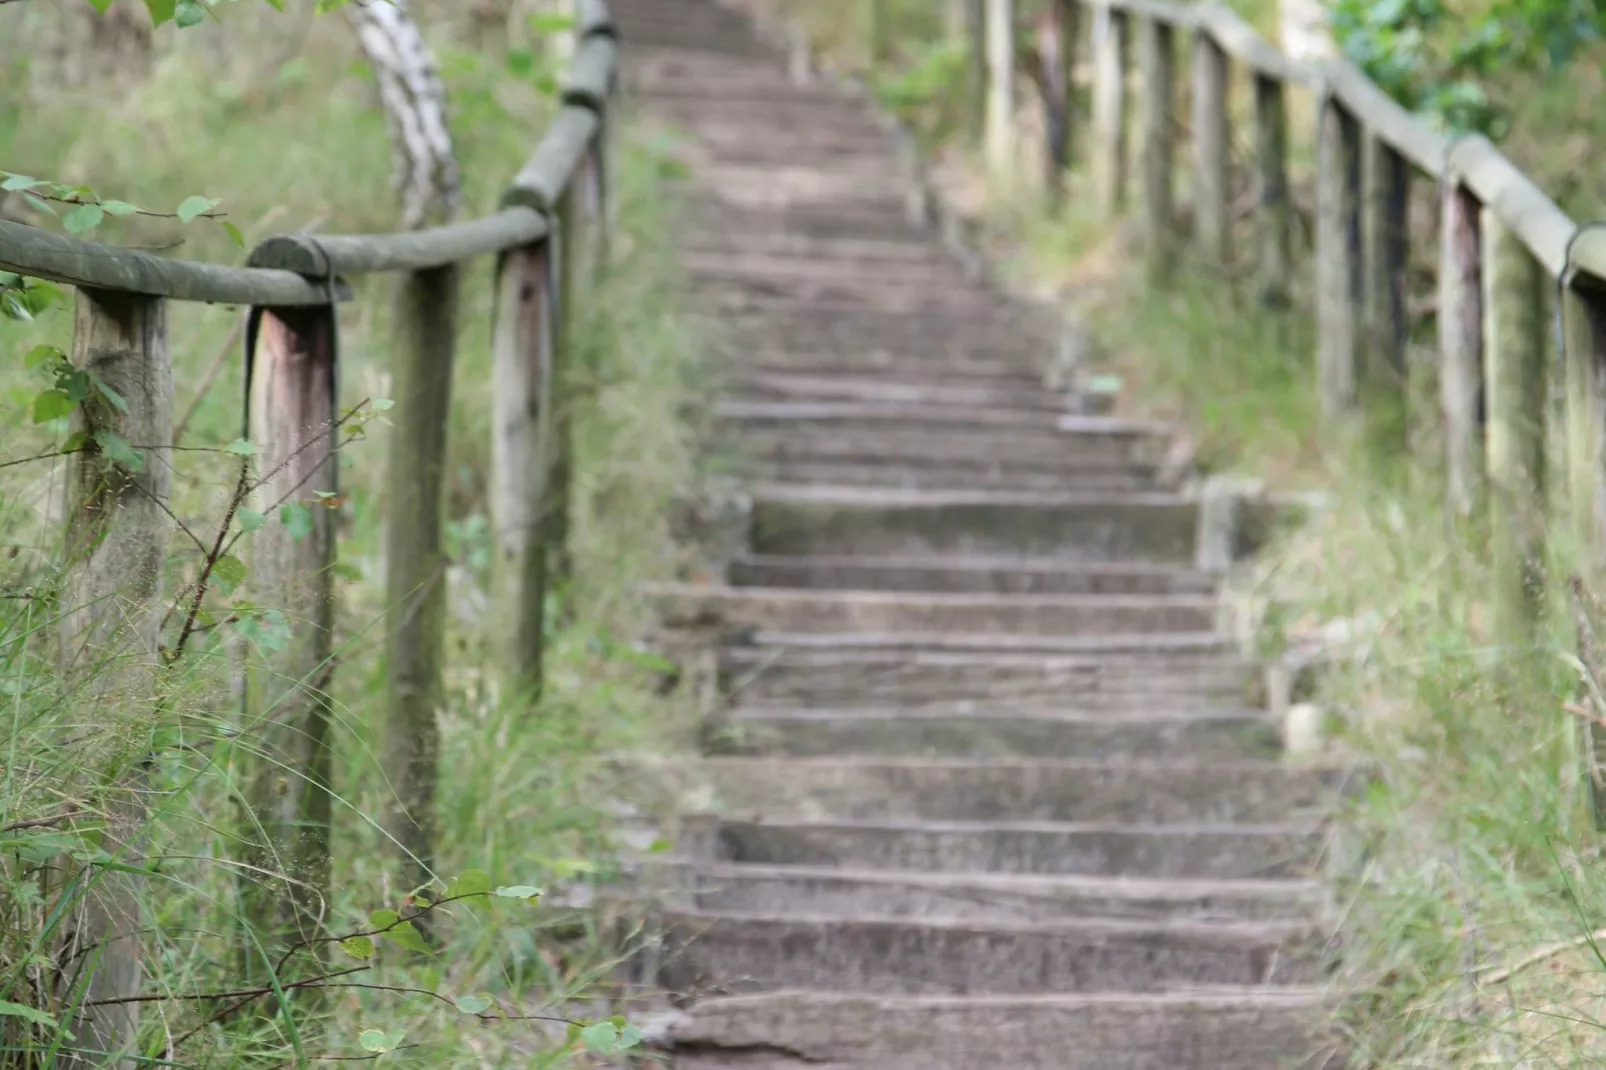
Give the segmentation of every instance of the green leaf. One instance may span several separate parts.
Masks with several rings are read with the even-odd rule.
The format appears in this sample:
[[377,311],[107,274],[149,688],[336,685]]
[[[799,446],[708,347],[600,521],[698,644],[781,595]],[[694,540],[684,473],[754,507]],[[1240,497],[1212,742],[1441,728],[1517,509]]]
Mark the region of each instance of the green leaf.
[[393,942],[404,949],[424,954],[433,954],[433,950],[416,927],[411,921],[403,921],[388,930],[383,934],[384,938]]
[[9,174],[5,181],[0,181],[0,190],[8,192],[18,192],[30,190],[45,184],[42,180],[19,174]]
[[359,1042],[364,1050],[378,1054],[382,1054],[396,1049],[403,1042],[404,1034],[400,1031],[385,1031],[377,1029],[368,1029],[362,1031],[359,1036]]
[[490,1009],[493,1004],[491,1000],[482,996],[460,996],[456,1001],[456,1006],[459,1011],[466,1014],[479,1015]]
[[180,203],[176,210],[176,215],[182,222],[187,223],[216,207],[219,202],[215,199],[208,198],[200,195],[192,195]]
[[125,438],[109,430],[102,429],[94,432],[93,439],[107,457],[114,462],[132,471],[137,472],[143,470],[143,454],[131,446]]
[[303,503],[289,503],[280,508],[280,522],[287,530],[293,541],[298,541],[313,533],[313,519],[310,509]]
[[530,900],[539,897],[542,893],[538,887],[526,885],[518,885],[514,886],[501,886],[496,888],[494,893],[497,897]]
[[9,1017],[17,1017],[47,1028],[60,1029],[59,1023],[49,1014],[37,1008],[9,1001],[0,1001],[0,1016]]
[[265,519],[262,513],[254,509],[243,506],[236,510],[235,519],[242,531],[249,532],[254,531],[261,527]]
[[178,0],[175,10],[175,24],[180,28],[187,28],[200,24],[206,17],[206,8],[195,0]]
[[371,939],[365,936],[354,936],[339,941],[340,948],[350,956],[360,961],[367,961],[374,956],[376,949]]
[[[159,26],[168,21],[172,21],[175,15],[176,0],[144,0],[155,26]],[[98,4],[100,0],[90,0]]]
[[622,1051],[633,1049],[639,1046],[643,1039],[643,1035],[637,1027],[627,1025],[621,1029],[618,1050]]
[[118,393],[92,372],[88,372],[98,392],[115,408],[126,415],[130,411],[127,401]]
[[46,344],[40,344],[31,348],[25,356],[24,362],[26,370],[31,371],[48,361],[65,360],[65,355],[62,350],[55,346]]
[[221,222],[221,227],[235,245],[240,249],[244,249],[245,245],[245,241],[243,235],[237,226],[231,222],[225,220]]
[[244,457],[255,456],[257,447],[251,442],[244,439],[237,439],[223,447],[224,452]]
[[538,13],[528,16],[527,24],[532,32],[539,34],[550,34],[573,29],[575,25],[575,18],[571,15],[567,15],[555,13]]
[[490,895],[493,886],[490,877],[483,870],[471,869],[463,872],[447,888],[445,898],[452,899],[473,896]]
[[616,1049],[619,1039],[619,1030],[612,1022],[604,1021],[587,1026],[580,1031],[579,1042],[587,1052],[600,1055],[612,1054]]
[[23,192],[23,200],[37,211],[54,217],[58,214],[53,206],[32,193]]
[[360,568],[345,562],[336,561],[331,567],[332,574],[339,578],[352,582],[360,582],[365,578]]
[[101,205],[92,203],[78,206],[68,213],[62,220],[63,227],[70,233],[76,235],[84,233],[96,227],[103,221],[104,211]]
[[383,930],[400,922],[400,916],[397,911],[382,907],[371,912],[369,916],[369,921],[374,930]]
[[119,217],[132,215],[140,212],[136,205],[120,200],[101,200],[99,204],[106,214]]
[[376,398],[371,400],[370,405],[373,410],[377,412],[384,412],[389,411],[394,408],[395,403],[392,399],[382,398]]
[[211,572],[212,579],[225,594],[233,593],[248,576],[247,567],[243,561],[234,555],[222,555],[214,563]]
[[72,412],[77,405],[65,392],[58,390],[47,390],[40,393],[35,397],[32,409],[33,421],[36,425],[66,416]]

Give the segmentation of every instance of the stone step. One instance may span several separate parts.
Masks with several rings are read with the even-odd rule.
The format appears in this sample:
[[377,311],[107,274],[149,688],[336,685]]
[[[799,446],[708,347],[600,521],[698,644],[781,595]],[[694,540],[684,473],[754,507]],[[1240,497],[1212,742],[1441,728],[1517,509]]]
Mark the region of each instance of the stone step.
[[792,351],[765,345],[763,322],[748,325],[733,332],[745,351],[740,358],[740,369],[752,373],[814,376],[879,377],[901,380],[936,378],[963,387],[993,387],[1026,390],[1042,388],[1044,374],[1025,353],[1014,355],[948,347],[920,350],[873,348]]
[[738,398],[745,401],[795,402],[842,402],[919,407],[956,407],[971,410],[1035,411],[1060,415],[1080,413],[1080,400],[1064,391],[1052,390],[1031,379],[1024,385],[956,382],[933,371],[917,379],[898,379],[879,375],[861,374],[852,376],[798,373],[780,373],[733,368],[729,385]]
[[799,637],[756,636],[752,644],[719,651],[719,669],[731,693],[742,703],[758,705],[815,706],[889,705],[936,710],[965,710],[980,705],[1008,705],[1020,709],[1142,710],[1161,705],[1179,711],[1241,706],[1253,699],[1260,678],[1254,666],[1219,651],[1169,654],[1148,649],[1071,654],[1038,652],[958,651],[886,646],[878,649],[808,648]]
[[683,854],[744,864],[825,866],[838,868],[1010,875],[1131,877],[1171,881],[1186,879],[1303,879],[1314,873],[1324,842],[1315,825],[1281,822],[1267,825],[1070,823],[1011,820],[986,822],[899,822],[880,817],[866,821],[750,820],[693,813],[683,821],[678,847]]
[[1337,1070],[1343,1064],[1323,1026],[1328,1017],[1328,1000],[1319,989],[1258,989],[1201,992],[1062,994],[1035,996],[873,996],[835,992],[785,992],[704,1000],[676,1023],[671,1034],[676,1070],[991,1070]]
[[1182,595],[1128,596],[952,594],[731,587],[656,584],[642,588],[657,604],[661,620],[670,626],[715,624],[727,629],[771,629],[788,632],[861,633],[1013,633],[1038,639],[1061,635],[1095,635],[1213,631],[1219,606],[1214,596]]
[[831,917],[946,918],[955,920],[1030,923],[1085,918],[1144,920],[1306,920],[1316,916],[1326,902],[1321,884],[1307,880],[1167,880],[1117,877],[1050,877],[938,872],[926,873],[811,866],[712,864],[705,859],[665,858],[648,864],[645,882],[670,904],[706,911],[757,914],[806,914]]
[[1203,594],[1214,591],[1217,581],[1212,575],[1181,567],[1128,564],[1071,564],[1050,560],[964,556],[946,557],[792,556],[749,554],[734,559],[730,567],[730,583],[741,586],[901,591],[982,592],[1005,594],[1123,595],[1184,593]]
[[[891,286],[874,288],[865,294],[842,287],[771,284],[759,279],[742,284],[703,280],[697,290],[702,300],[723,315],[734,318],[808,315],[817,319],[838,319],[866,315],[890,317],[901,323],[889,336],[863,336],[859,341],[880,344],[882,337],[928,345],[942,338],[950,326],[960,331],[974,331],[987,321],[1008,313],[1000,298],[984,291],[967,292],[967,296],[941,300],[924,298],[919,292]],[[979,335],[960,334],[964,341]],[[1014,344],[1021,344],[1021,336],[1014,336]]]
[[1243,710],[1142,711],[1137,713],[987,711],[967,714],[891,709],[796,710],[765,708],[741,708],[722,715],[709,731],[709,750],[719,754],[809,757],[850,756],[908,758],[1063,758],[1096,759],[1173,756],[1204,758],[1275,757],[1280,743],[1274,725],[1263,712]]
[[696,225],[692,229],[718,228],[731,237],[744,237],[750,234],[814,240],[839,240],[845,238],[876,241],[929,242],[936,248],[937,236],[933,231],[910,220],[907,204],[900,200],[867,205],[839,203],[825,206],[804,203],[756,205],[742,204],[706,192],[686,198],[684,206],[687,221]]
[[872,555],[951,554],[1014,555],[1081,561],[1136,561],[1179,564],[1194,561],[1199,511],[1195,502],[1174,494],[1072,494],[905,491],[826,486],[802,488],[760,484],[752,488],[751,550],[768,554],[861,554]]
[[1322,958],[1312,925],[1302,921],[1195,922],[1190,920],[1076,919],[1031,923],[970,920],[771,915],[669,910],[662,915],[668,943],[660,982],[674,992],[731,994],[792,989],[903,995],[1025,994],[1101,991],[1150,992],[1186,985],[1252,985],[1316,983],[1324,977]]
[[835,297],[838,289],[866,288],[876,293],[903,296],[913,293],[929,293],[933,302],[949,307],[964,307],[976,299],[976,292],[965,276],[963,267],[954,261],[900,262],[892,272],[884,261],[862,261],[766,254],[744,254],[681,252],[676,261],[695,280],[728,285],[744,282],[782,292],[821,292]]
[[926,237],[909,240],[882,240],[854,238],[813,238],[790,234],[777,230],[760,230],[734,235],[727,231],[711,229],[688,234],[677,244],[682,253],[702,256],[723,255],[788,257],[811,260],[848,260],[858,263],[871,263],[902,272],[906,267],[943,265],[962,266],[951,254]]
[[748,480],[784,484],[825,484],[867,488],[943,491],[1132,492],[1165,489],[1156,465],[1137,465],[1101,468],[1047,469],[980,460],[969,464],[961,461],[920,462],[831,459],[744,457],[735,460],[730,470]]
[[733,814],[796,817],[815,820],[1004,821],[1151,823],[1268,823],[1317,814],[1334,800],[1347,775],[1341,769],[1293,767],[1262,760],[1128,759],[1124,760],[930,759],[861,758],[856,756],[819,759],[783,758],[707,758],[686,768],[694,775],[704,778],[725,809]]

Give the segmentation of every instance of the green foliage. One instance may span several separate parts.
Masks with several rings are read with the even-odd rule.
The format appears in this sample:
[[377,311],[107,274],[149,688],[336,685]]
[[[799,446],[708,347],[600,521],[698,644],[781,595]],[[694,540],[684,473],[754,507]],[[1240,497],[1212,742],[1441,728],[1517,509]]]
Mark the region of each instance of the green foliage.
[[[0,191],[18,193],[38,214],[59,220],[63,229],[75,236],[80,236],[101,225],[107,217],[143,216],[153,218],[172,218],[186,224],[198,218],[218,219],[232,243],[243,248],[243,234],[217,211],[219,199],[195,195],[184,198],[171,213],[142,208],[126,201],[102,198],[92,187],[53,182],[7,171],[0,171],[5,177],[0,183]],[[57,206],[67,206],[64,214]]]
[[1475,131],[1497,137],[1503,134],[1509,110],[1490,92],[1493,81],[1506,73],[1534,71],[1559,72],[1582,46],[1599,38],[1605,15],[1593,0],[1498,0],[1469,21],[1467,12],[1439,0],[1339,0],[1331,7],[1333,35],[1347,56],[1382,88],[1409,109],[1422,112],[1454,131]]

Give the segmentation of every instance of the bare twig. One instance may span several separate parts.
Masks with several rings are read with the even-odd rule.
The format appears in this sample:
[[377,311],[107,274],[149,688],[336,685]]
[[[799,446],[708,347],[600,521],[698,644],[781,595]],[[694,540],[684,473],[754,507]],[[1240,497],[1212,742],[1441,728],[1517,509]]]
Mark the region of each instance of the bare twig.
[[1480,986],[1490,986],[1504,983],[1518,973],[1540,963],[1572,950],[1606,940],[1606,929],[1598,929],[1569,940],[1541,947],[1530,952],[1510,965],[1493,970],[1479,980]]
[[48,817],[16,822],[0,827],[0,833],[6,833],[28,829],[55,826],[78,816],[83,812],[80,811],[71,811]]

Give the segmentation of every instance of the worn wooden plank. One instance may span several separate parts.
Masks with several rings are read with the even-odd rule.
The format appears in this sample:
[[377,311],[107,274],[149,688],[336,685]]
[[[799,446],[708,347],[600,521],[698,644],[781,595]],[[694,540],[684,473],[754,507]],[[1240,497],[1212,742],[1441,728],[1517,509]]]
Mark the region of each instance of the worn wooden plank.
[[1330,59],[1320,67],[1320,77],[1327,93],[1339,99],[1348,113],[1363,117],[1368,131],[1424,173],[1435,178],[1443,176],[1451,140],[1444,134],[1431,129],[1421,120],[1407,111],[1345,59]]
[[1091,168],[1098,210],[1106,216],[1114,215],[1124,205],[1127,179],[1126,89],[1125,80],[1128,28],[1127,16],[1105,3],[1095,3],[1091,41],[1094,69],[1093,136]]
[[1409,172],[1406,161],[1391,145],[1374,134],[1367,135],[1363,147],[1362,210],[1362,286],[1367,344],[1367,378],[1377,394],[1402,396],[1407,372],[1405,361],[1407,334],[1405,298],[1405,278],[1408,234]]
[[1568,267],[1568,248],[1577,229],[1572,220],[1529,178],[1480,135],[1459,139],[1449,153],[1447,170],[1476,194],[1483,205],[1521,240],[1547,274],[1554,278],[1561,277]]
[[1448,503],[1453,516],[1471,517],[1482,495],[1484,482],[1483,357],[1483,318],[1481,208],[1473,194],[1455,181],[1441,183],[1440,222],[1441,249],[1439,263],[1437,327],[1442,415],[1444,420]]
[[608,36],[599,34],[583,39],[572,61],[563,89],[561,99],[564,104],[584,107],[599,113],[605,105],[618,75],[619,65],[619,45]]
[[1318,348],[1317,368],[1321,414],[1329,423],[1350,412],[1356,406],[1363,334],[1359,287],[1359,196],[1360,148],[1358,123],[1335,98],[1321,101],[1318,133],[1316,265]]
[[492,475],[490,483],[498,582],[495,592],[494,626],[501,643],[498,668],[505,686],[516,692],[538,693],[542,683],[543,627],[547,572],[544,520],[551,453],[554,364],[553,249],[544,241],[508,253],[499,268],[493,347]]
[[1575,277],[1563,294],[1566,456],[1569,511],[1580,573],[1594,590],[1606,576],[1606,292]]
[[439,736],[436,717],[444,698],[446,575],[443,524],[449,415],[457,326],[459,268],[447,266],[409,274],[398,297],[396,350],[391,364],[395,405],[386,478],[386,520],[385,525],[387,718],[384,751],[391,792],[386,813],[386,830],[400,854],[406,888],[416,887],[430,880],[435,854],[434,796],[438,778]]
[[[0,270],[92,289],[219,304],[293,306],[326,304],[330,297],[328,288],[321,282],[306,279],[287,271],[228,267],[159,257],[148,253],[85,241],[0,219]],[[344,290],[335,296],[349,296]]]
[[1143,91],[1143,220],[1146,271],[1151,282],[1163,281],[1175,266],[1173,193],[1174,149],[1174,43],[1172,26],[1158,18],[1146,17],[1139,26],[1139,62]]
[[[94,396],[73,415],[73,431],[85,433],[89,446],[68,458],[65,558],[60,591],[59,667],[65,687],[94,719],[95,733],[138,749],[149,736],[158,695],[158,600],[172,522],[166,508],[171,489],[173,379],[164,300],[145,296],[79,289],[72,358],[73,367],[92,372],[126,402],[126,413]],[[73,992],[58,992],[62,1006],[130,998],[144,991],[142,881],[136,874],[100,871],[86,894],[78,892],[74,873],[64,868],[55,873],[67,912],[59,926],[58,961],[91,962]],[[137,750],[108,759],[107,766],[125,772],[100,788],[102,796],[78,806],[108,818],[102,849],[115,854],[126,847],[138,858],[137,840],[146,818],[141,770],[146,755]],[[140,1004],[125,1002],[85,1009],[68,1022],[77,1048],[95,1052],[130,1053],[138,1035]],[[118,461],[95,445],[97,434],[107,433],[141,446],[138,467]],[[118,1061],[97,1056],[87,1062],[112,1066]]]
[[1286,103],[1283,82],[1261,73],[1254,78],[1256,155],[1259,210],[1259,253],[1257,273],[1262,300],[1270,307],[1286,307],[1289,302],[1292,267],[1293,212],[1290,200],[1287,175],[1288,135]]
[[1305,71],[1263,38],[1231,8],[1214,0],[1207,0],[1192,9],[1193,24],[1197,31],[1206,32],[1222,50],[1240,62],[1257,77],[1264,77],[1280,83],[1307,84],[1309,80]]
[[600,122],[598,114],[589,108],[571,105],[562,108],[533,154],[516,175],[502,199],[502,207],[521,206],[545,213],[552,211],[573,177],[581,159],[597,134]]
[[[324,503],[338,494],[337,405],[335,390],[336,330],[332,308],[253,310],[257,322],[250,393],[250,435],[256,447],[256,483],[249,503],[268,520],[252,537],[249,585],[261,607],[280,612],[289,631],[281,648],[259,645],[249,657],[242,728],[251,753],[244,789],[251,810],[241,835],[249,845],[246,862],[258,868],[241,886],[247,914],[270,947],[318,936],[328,911],[329,841],[332,808],[329,692],[334,611],[331,565],[335,562],[335,511]],[[263,874],[283,874],[284,880],[264,879]]]
[[1230,257],[1229,125],[1227,92],[1229,71],[1226,53],[1210,34],[1200,29],[1194,34],[1192,62],[1193,145],[1194,149],[1196,236],[1202,256],[1211,264],[1225,267]]
[[392,234],[311,236],[302,234],[279,235],[262,241],[252,252],[248,261],[252,266],[277,268],[316,278],[332,274],[347,278],[375,272],[429,270],[539,240],[547,231],[547,221],[538,211],[526,206],[513,206],[473,221]]
[[1488,427],[1487,440],[1491,550],[1493,574],[1491,618],[1495,634],[1504,641],[1519,642],[1531,634],[1541,594],[1546,389],[1543,268],[1516,230],[1506,225],[1491,207],[1483,206],[1481,220],[1484,254],[1484,331]]

